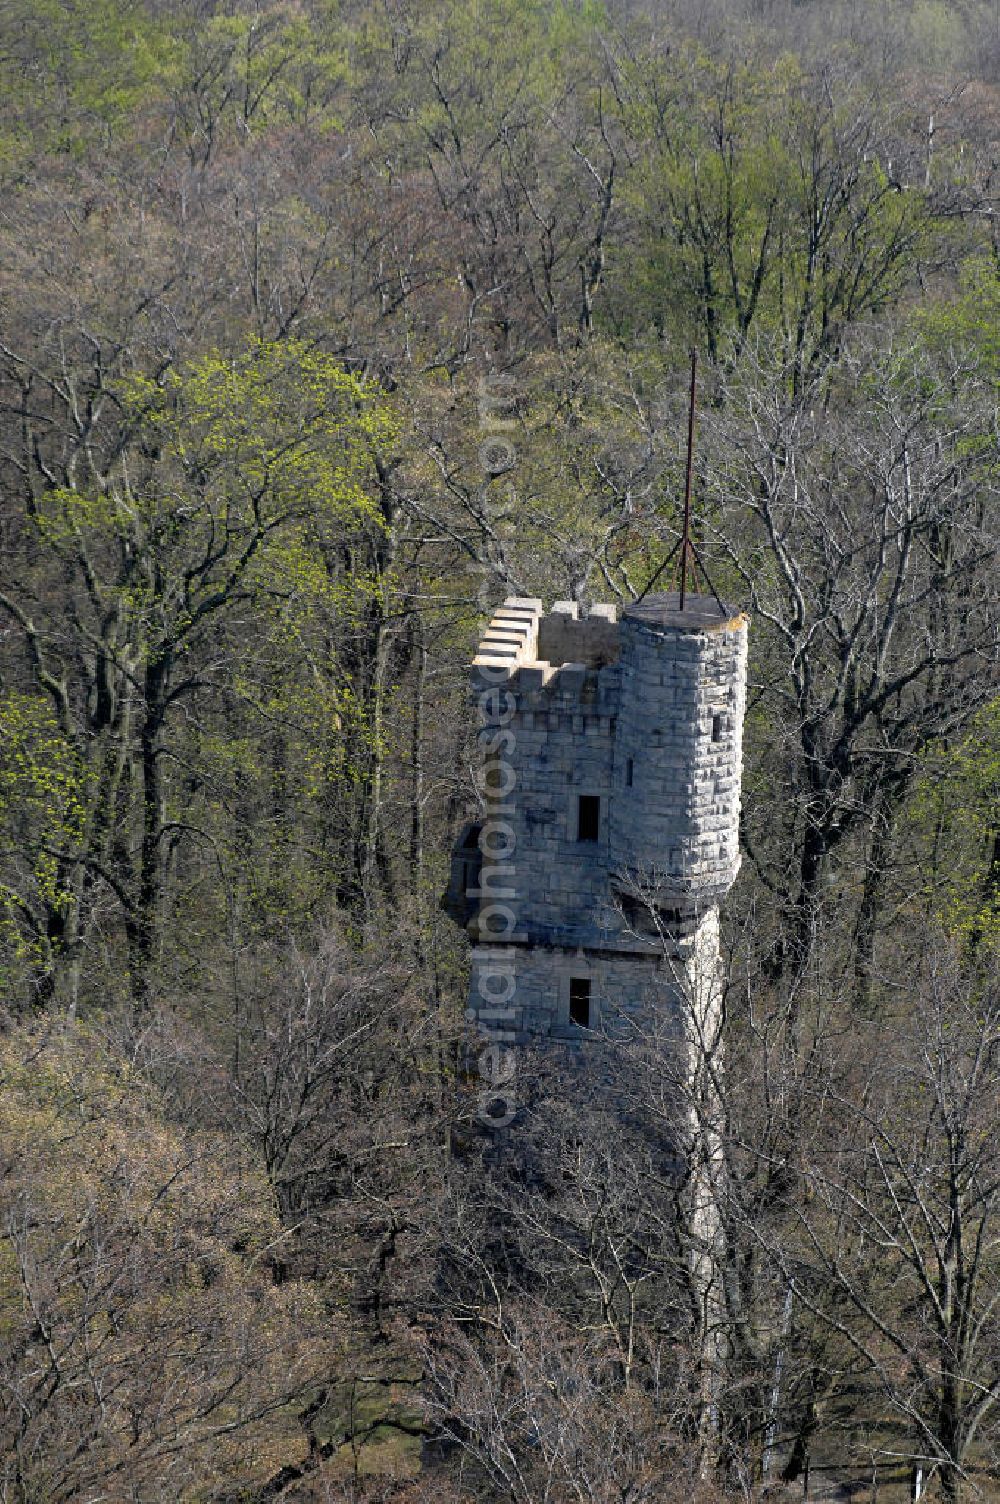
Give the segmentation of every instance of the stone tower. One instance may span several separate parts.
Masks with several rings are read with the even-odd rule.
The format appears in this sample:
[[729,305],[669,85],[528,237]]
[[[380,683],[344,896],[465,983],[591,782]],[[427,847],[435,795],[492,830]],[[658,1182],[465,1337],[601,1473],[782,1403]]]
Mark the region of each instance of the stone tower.
[[473,946],[469,1018],[489,1039],[509,1045],[541,1034],[583,1044],[646,1008],[669,1008],[685,987],[711,1004],[718,967],[718,907],[739,870],[738,831],[748,623],[744,613],[722,609],[711,597],[688,595],[682,612],[677,595],[664,593],[625,607],[620,620],[614,606],[596,605],[583,617],[575,603],[557,602],[546,615],[537,599],[508,599],[493,617],[473,663],[473,685],[481,723],[484,816],[461,832],[444,907],[466,928]]

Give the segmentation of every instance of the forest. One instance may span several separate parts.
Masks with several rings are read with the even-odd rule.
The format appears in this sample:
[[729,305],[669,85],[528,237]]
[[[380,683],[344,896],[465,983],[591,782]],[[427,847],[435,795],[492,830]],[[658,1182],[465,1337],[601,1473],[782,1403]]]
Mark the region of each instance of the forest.
[[[707,1504],[792,1500],[1000,1500],[1000,14],[991,0],[6,0],[0,7],[0,1502],[8,1504]],[[751,618],[739,878],[723,909],[723,1009],[702,1061],[718,1106],[718,1226],[706,1251],[680,1151],[698,1088],[655,1026],[612,1047],[565,1051],[542,1039],[519,1049],[517,1121],[495,1133],[478,1123],[468,1061],[469,944],[440,906],[454,838],[484,801],[468,667],[489,614],[508,596],[628,605],[654,580],[679,538],[691,348],[700,383],[692,478],[697,546],[720,590]],[[717,1294],[706,1308],[693,1273],[711,1256]]]

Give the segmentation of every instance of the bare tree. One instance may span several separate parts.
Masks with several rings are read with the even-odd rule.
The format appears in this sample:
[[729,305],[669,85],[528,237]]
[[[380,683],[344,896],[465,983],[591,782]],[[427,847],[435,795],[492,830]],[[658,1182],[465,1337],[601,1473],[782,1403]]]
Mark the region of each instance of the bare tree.
[[997,1255],[997,1220],[1000,1215],[1000,1119],[997,1114],[1000,1008],[995,978],[986,971],[965,975],[955,955],[944,949],[928,957],[899,1008],[840,1043],[839,1060],[828,1056],[810,1091],[812,1114],[821,1127],[804,1168],[807,1190],[780,1245],[758,1231],[797,1300],[854,1355],[861,1406],[870,1416],[891,1415],[893,1433],[882,1449],[884,1467],[905,1459],[916,1469],[939,1475],[942,1496],[951,1501],[977,1492],[977,1480],[994,1476],[1000,1444],[1000,1267]]
[[[725,409],[712,417],[711,504],[720,539],[755,617],[756,683],[750,715],[766,715],[772,728],[760,773],[751,765],[745,839],[755,866],[785,912],[772,969],[802,974],[823,909],[823,886],[847,838],[868,830],[873,843],[864,880],[872,890],[879,881],[892,820],[928,747],[960,730],[996,691],[1000,651],[997,631],[996,488],[988,457],[995,441],[995,406],[987,377],[960,359],[941,363],[886,333],[877,352],[865,336],[798,396],[785,368],[748,360],[727,388]],[[776,811],[783,837],[765,841],[755,818],[755,778],[766,781],[769,811]],[[867,892],[860,913],[867,924],[876,894]],[[862,937],[861,965],[870,965],[870,941]]]

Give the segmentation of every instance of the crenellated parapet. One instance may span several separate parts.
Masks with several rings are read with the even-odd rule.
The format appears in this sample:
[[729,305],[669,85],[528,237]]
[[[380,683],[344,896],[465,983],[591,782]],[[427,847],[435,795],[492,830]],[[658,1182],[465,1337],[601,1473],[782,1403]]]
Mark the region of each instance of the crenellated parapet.
[[582,618],[576,602],[556,602],[547,614],[538,599],[508,598],[494,614],[480,642],[473,663],[473,680],[494,683],[501,674],[519,675],[519,688],[526,690],[546,687],[557,674],[562,677],[561,690],[580,683],[583,670],[595,670],[617,661],[620,649],[620,634],[615,605],[596,605]]

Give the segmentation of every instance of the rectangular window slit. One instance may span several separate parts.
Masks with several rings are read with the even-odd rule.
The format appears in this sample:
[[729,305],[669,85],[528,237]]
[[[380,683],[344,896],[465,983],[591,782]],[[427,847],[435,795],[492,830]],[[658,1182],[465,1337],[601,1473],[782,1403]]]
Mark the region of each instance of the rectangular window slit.
[[577,839],[581,842],[597,842],[599,834],[600,812],[600,796],[580,795],[578,809],[578,826]]
[[626,768],[625,781],[627,787],[633,787],[633,760],[631,757],[626,760]]
[[583,1029],[589,1029],[591,1025],[590,1021],[591,1011],[591,981],[587,978],[571,978],[570,983],[569,1008],[569,1021],[573,1026]]
[[722,739],[723,727],[723,718],[721,714],[715,714],[712,719],[712,742],[718,742]]

